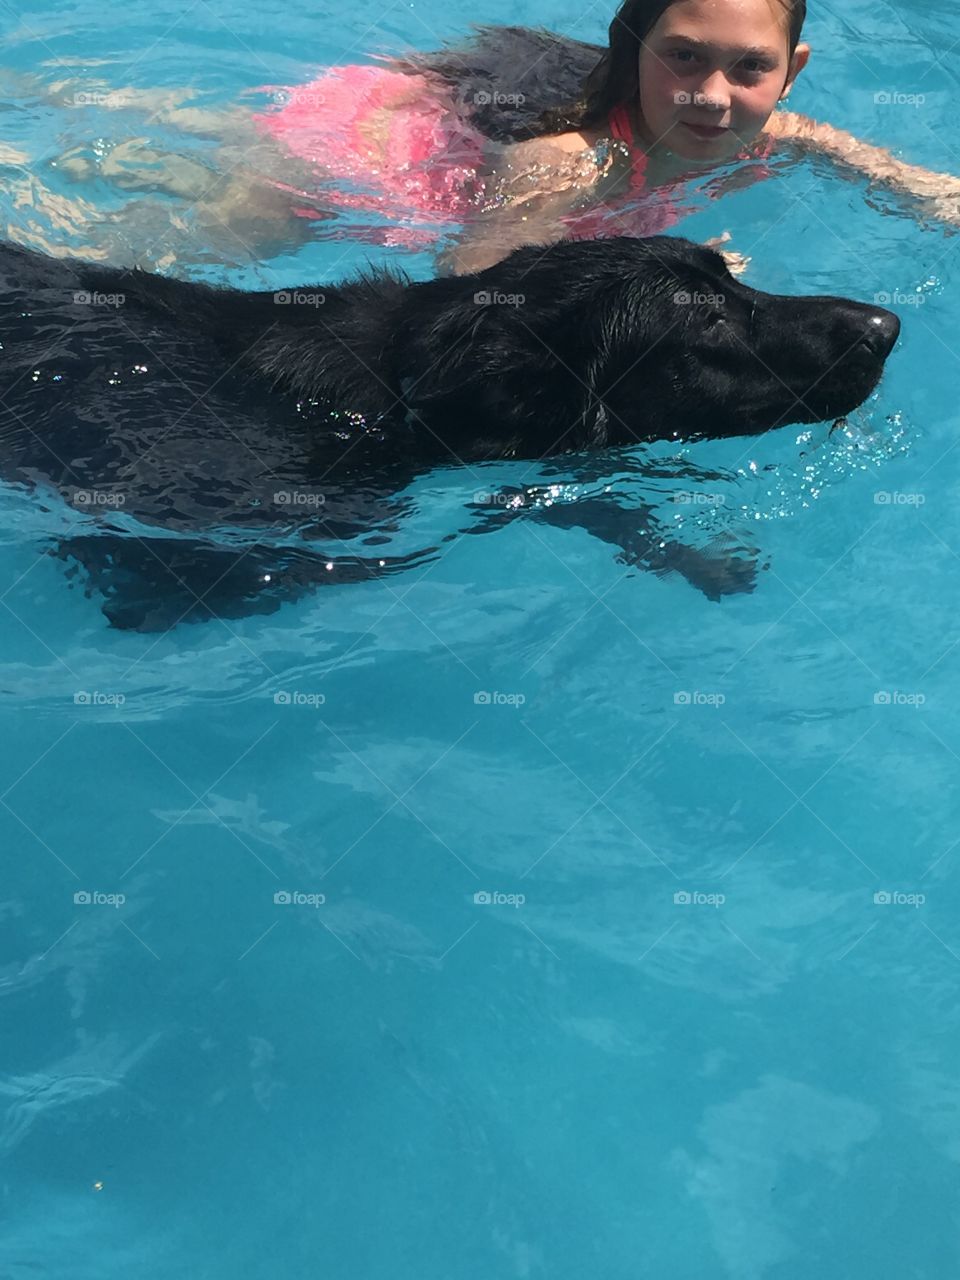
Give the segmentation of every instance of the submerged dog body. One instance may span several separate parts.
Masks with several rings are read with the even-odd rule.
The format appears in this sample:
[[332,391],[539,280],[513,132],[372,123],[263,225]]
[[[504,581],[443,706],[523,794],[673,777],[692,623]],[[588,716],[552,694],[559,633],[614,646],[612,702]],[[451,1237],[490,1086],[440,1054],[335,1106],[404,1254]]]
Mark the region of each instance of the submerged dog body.
[[[783,297],[756,292],[730,276],[720,255],[677,238],[620,239],[523,249],[478,275],[413,283],[380,271],[341,286],[251,293],[50,259],[11,246],[0,247],[4,305],[0,310],[0,476],[54,487],[76,506],[79,495],[119,495],[124,516],[179,536],[229,528],[249,532],[287,532],[336,540],[383,536],[403,510],[394,498],[417,472],[437,465],[548,457],[666,437],[725,436],[838,417],[860,404],[875,388],[900,326],[889,312],[845,299]],[[323,563],[328,582],[392,564],[354,558]],[[95,538],[68,548],[106,591]],[[284,503],[277,494],[322,491],[322,508]],[[152,555],[193,564],[183,544]],[[301,579],[323,578],[315,567],[302,562]],[[114,562],[130,557],[131,547],[112,546]],[[144,576],[144,567],[128,564],[127,579]],[[223,547],[205,549],[219,565]]]

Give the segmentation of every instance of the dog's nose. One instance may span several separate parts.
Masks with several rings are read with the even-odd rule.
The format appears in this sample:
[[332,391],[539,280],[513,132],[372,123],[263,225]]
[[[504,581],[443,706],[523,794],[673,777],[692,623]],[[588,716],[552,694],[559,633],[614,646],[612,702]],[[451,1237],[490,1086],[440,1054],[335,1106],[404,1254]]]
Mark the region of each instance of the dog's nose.
[[861,340],[872,352],[884,359],[889,355],[899,337],[901,326],[899,318],[887,309],[871,308],[866,318],[865,331]]

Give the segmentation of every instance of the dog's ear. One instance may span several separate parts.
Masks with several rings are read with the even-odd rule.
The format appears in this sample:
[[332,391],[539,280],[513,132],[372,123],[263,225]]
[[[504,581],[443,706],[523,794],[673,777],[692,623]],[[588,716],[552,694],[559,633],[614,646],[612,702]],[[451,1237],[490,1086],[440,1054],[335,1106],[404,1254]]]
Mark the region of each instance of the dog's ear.
[[659,345],[677,319],[668,312],[658,291],[645,288],[636,280],[627,280],[607,289],[596,299],[584,337],[584,402],[582,424],[585,447],[598,448],[645,438],[644,423],[655,406],[647,401],[648,394],[657,402],[661,399],[664,379],[654,375]]
[[580,423],[584,449],[603,449],[610,441],[610,416],[604,399],[603,390],[609,380],[610,354],[606,349],[600,349],[588,361],[584,373],[584,397]]
[[531,456],[564,450],[575,425],[584,383],[570,357],[557,351],[556,336],[542,315],[526,314],[522,300],[494,290],[476,293],[471,289],[469,296],[452,300],[422,325],[412,328],[404,347],[404,366],[419,371],[404,378],[404,403],[412,417],[445,442],[462,461],[475,456]]
[[415,412],[431,418],[440,413],[485,435],[494,422],[503,434],[507,451],[522,437],[525,448],[539,453],[594,448],[636,438],[607,395],[642,359],[646,348],[653,345],[657,324],[639,281],[618,278],[571,290],[558,280],[556,289],[537,288],[535,306],[521,293],[512,294],[489,283],[485,289],[462,291],[412,334],[407,347],[410,366],[427,372],[407,384],[405,399]]

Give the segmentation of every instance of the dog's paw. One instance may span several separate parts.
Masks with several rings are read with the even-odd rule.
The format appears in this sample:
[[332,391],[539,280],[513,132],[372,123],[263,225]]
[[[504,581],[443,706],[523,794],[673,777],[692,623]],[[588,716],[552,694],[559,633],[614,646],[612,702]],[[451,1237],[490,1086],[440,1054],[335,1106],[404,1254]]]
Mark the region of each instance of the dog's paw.
[[659,549],[659,555],[647,566],[659,576],[677,572],[712,601],[718,601],[726,596],[752,593],[757,587],[758,574],[769,566],[761,559],[760,549],[739,542],[731,536],[725,536],[700,549],[676,542],[666,543]]

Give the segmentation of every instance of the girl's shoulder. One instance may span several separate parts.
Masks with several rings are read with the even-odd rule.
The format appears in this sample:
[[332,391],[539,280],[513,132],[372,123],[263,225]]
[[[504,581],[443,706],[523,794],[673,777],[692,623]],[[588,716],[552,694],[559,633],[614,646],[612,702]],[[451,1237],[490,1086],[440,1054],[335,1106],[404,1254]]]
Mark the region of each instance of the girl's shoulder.
[[584,161],[591,159],[599,170],[606,170],[616,152],[622,152],[626,156],[633,152],[633,135],[625,112],[618,107],[602,127],[591,127],[554,134],[544,134],[522,141],[516,141],[506,145],[512,161],[519,164],[549,163],[562,157],[565,163],[572,158]]
[[552,135],[548,135],[542,140],[567,153],[579,152],[593,148],[602,137],[609,136],[608,131],[592,129],[580,131],[573,131]]
[[498,157],[491,156],[487,189],[494,204],[517,205],[552,197],[561,197],[567,203],[581,201],[598,188],[603,190],[604,198],[642,181],[642,166],[638,166],[628,147],[605,130],[544,136],[503,146]]
[[556,134],[546,134],[521,141],[516,141],[506,145],[513,157],[520,160],[529,158],[532,162],[553,152],[571,155],[594,150],[600,140],[610,136],[609,131],[593,129],[580,131],[572,131]]

